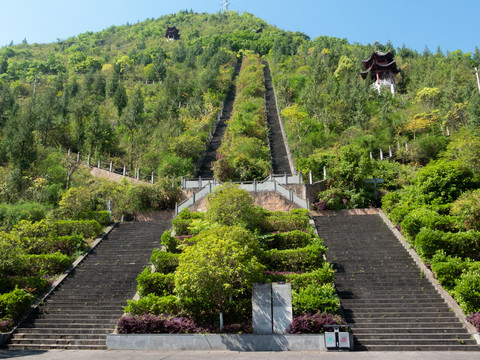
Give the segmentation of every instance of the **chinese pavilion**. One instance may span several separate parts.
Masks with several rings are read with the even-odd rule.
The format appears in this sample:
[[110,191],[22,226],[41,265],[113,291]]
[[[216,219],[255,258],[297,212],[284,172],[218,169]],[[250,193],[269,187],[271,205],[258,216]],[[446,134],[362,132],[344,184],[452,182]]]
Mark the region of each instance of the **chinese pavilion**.
[[369,78],[375,81],[372,86],[379,91],[383,87],[389,87],[393,95],[396,91],[394,76],[400,72],[397,68],[395,59],[389,50],[387,53],[377,52],[377,51],[372,54],[370,58],[366,60],[362,60],[363,65],[366,70],[361,72],[362,78],[365,79]]
[[175,27],[167,27],[166,33],[165,36],[168,40],[179,40],[180,38],[179,30],[174,26]]

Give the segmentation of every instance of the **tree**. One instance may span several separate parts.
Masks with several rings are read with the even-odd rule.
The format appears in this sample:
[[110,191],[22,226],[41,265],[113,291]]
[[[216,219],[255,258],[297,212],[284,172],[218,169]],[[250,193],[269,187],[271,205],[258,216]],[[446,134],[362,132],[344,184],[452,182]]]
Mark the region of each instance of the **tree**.
[[430,164],[419,170],[415,179],[415,185],[421,195],[423,195],[427,203],[447,204],[454,201],[465,191],[470,189],[475,186],[473,171],[466,165],[458,161],[452,161],[440,160],[438,161],[432,161]]
[[86,126],[85,132],[86,138],[86,143],[88,147],[90,153],[92,153],[94,149],[99,151],[101,153],[104,149],[104,144],[108,142],[108,141],[111,136],[112,130],[110,125],[107,120],[102,117],[99,108],[95,107]]
[[231,226],[235,225],[244,227],[249,229],[254,230],[258,220],[258,215],[252,198],[247,191],[240,189],[237,184],[227,183],[215,189],[207,198],[207,209],[206,218],[208,221],[215,222],[225,225]]
[[127,106],[128,100],[127,93],[126,95],[126,90],[122,83],[118,83],[118,84],[114,93],[114,99],[113,97],[114,105],[116,106],[118,113],[119,116],[122,116],[123,109]]
[[261,280],[264,268],[256,258],[256,242],[252,233],[238,226],[219,226],[200,233],[196,238],[196,244],[186,248],[180,256],[179,265],[175,273],[175,290],[181,301],[188,302],[192,300],[198,304],[199,300],[203,303],[200,307],[202,311],[212,312],[212,309],[220,314],[221,324],[223,319],[224,304],[229,298],[241,296],[251,289],[252,284]]
[[22,172],[30,168],[30,165],[35,161],[37,154],[35,140],[33,130],[34,132],[35,117],[28,105],[26,110],[25,110],[15,118],[10,118],[7,122],[4,129],[4,135],[3,144],[5,152],[11,163]]
[[415,98],[415,102],[423,104],[424,107],[426,111],[431,112],[435,107],[438,103],[441,97],[441,92],[438,88],[434,88],[426,87],[425,88],[418,90],[418,91]]
[[129,100],[124,113],[121,119],[121,122],[124,127],[126,132],[130,138],[130,165],[133,166],[133,161],[134,139],[139,127],[143,124],[144,118],[144,103],[143,96],[140,90],[141,89],[137,89]]

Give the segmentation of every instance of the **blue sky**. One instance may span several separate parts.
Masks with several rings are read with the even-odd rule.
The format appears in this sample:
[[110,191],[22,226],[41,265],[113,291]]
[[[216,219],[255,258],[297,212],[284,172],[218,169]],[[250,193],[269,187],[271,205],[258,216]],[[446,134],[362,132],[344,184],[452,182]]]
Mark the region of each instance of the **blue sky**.
[[[465,52],[475,51],[475,46],[480,46],[479,26],[480,18],[480,2],[470,0],[459,0],[455,2],[439,0],[364,1],[352,0],[295,0],[291,1],[277,0],[230,0],[230,10],[251,13],[282,29],[294,31],[301,31],[313,38],[322,35],[346,38],[351,42],[365,44],[377,41],[385,43],[389,40],[397,47],[406,46],[422,52],[426,45],[434,53],[439,45],[443,51],[453,51],[459,49]],[[221,10],[222,0],[190,1],[186,0],[44,0],[2,0],[0,15],[0,46],[9,44],[11,40],[16,44],[26,38],[29,43],[47,43],[77,35],[87,31],[98,31],[113,25],[119,25],[141,21],[147,18],[153,18],[187,9],[199,12],[217,12]]]

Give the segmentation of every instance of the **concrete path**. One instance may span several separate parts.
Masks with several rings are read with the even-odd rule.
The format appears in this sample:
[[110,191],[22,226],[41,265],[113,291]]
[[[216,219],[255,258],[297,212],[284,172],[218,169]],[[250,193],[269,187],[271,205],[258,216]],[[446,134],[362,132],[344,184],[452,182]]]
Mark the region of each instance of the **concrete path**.
[[407,359],[420,360],[478,360],[478,353],[472,352],[425,352],[421,351],[417,352],[232,352],[167,351],[101,351],[97,350],[87,351],[66,350],[34,351],[23,350],[23,351],[0,350],[0,359],[56,360],[130,360],[134,359],[151,360],[221,360],[225,359],[244,360],[275,360],[285,360],[289,359],[302,360],[324,359],[329,360],[364,360],[403,360]]

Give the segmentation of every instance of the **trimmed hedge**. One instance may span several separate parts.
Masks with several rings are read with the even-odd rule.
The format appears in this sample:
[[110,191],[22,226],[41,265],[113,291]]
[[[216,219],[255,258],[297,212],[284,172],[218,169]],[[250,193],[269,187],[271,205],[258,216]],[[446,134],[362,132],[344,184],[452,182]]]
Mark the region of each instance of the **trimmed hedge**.
[[172,230],[169,229],[165,230],[161,237],[161,243],[164,248],[165,248],[167,252],[175,253],[179,252],[177,248],[179,244],[179,243],[178,239],[171,235],[171,231]]
[[177,297],[172,295],[164,296],[158,296],[151,293],[137,300],[127,300],[128,305],[124,308],[124,312],[131,315],[139,315],[148,314],[157,315],[166,314],[170,315],[174,314],[178,314],[182,311]]
[[0,295],[0,319],[7,319],[16,320],[20,319],[27,310],[31,305],[33,303],[34,297],[33,295],[26,291],[21,289],[15,288],[13,291]]
[[28,254],[49,254],[59,252],[63,254],[71,256],[77,251],[82,251],[86,250],[87,246],[83,236],[79,235],[71,235],[69,236],[55,236],[39,238],[22,238],[21,241],[23,246]]
[[188,209],[183,209],[172,222],[173,229],[176,236],[190,235],[190,231],[188,228],[192,225],[193,220],[198,219],[204,219],[205,215],[202,213],[196,212],[192,212]]
[[12,291],[16,288],[27,290],[31,293],[35,295],[39,295],[46,291],[51,285],[51,282],[47,279],[42,277],[36,276],[22,276],[20,277],[10,277],[0,278],[0,293],[7,293]]
[[106,211],[90,211],[81,213],[78,218],[81,220],[93,220],[97,221],[100,225],[105,226],[109,226],[112,222],[112,216],[110,212],[105,210]]
[[164,296],[173,294],[174,286],[174,273],[164,274],[156,272],[152,273],[150,268],[148,266],[137,278],[138,285],[137,289],[140,296],[145,296],[149,294],[153,294],[157,296]]
[[318,236],[299,230],[294,230],[288,232],[280,233],[276,233],[262,237],[260,239],[262,246],[268,249],[275,249],[284,250],[294,248],[304,247],[312,243],[312,239]]
[[320,244],[314,244],[298,249],[279,250],[275,249],[269,250],[264,252],[264,262],[271,271],[290,271],[294,272],[299,271],[309,271],[314,270],[322,266],[324,262],[323,255],[326,251],[326,247]]
[[463,273],[455,286],[454,291],[455,298],[465,313],[480,312],[480,271],[470,271],[472,272]]
[[332,284],[326,284],[322,285],[312,284],[298,291],[292,291],[292,304],[295,315],[306,314],[314,314],[319,312],[332,313],[338,313],[340,306],[340,301]]
[[308,228],[309,224],[308,210],[300,209],[296,209],[286,213],[280,211],[276,212],[267,213],[259,227],[262,233],[281,232],[287,232],[297,230],[301,231]]
[[150,260],[155,269],[155,272],[166,274],[173,273],[176,269],[179,263],[179,254],[175,254],[166,252],[159,249],[154,249]]
[[469,259],[464,259],[457,257],[447,256],[444,251],[439,251],[432,257],[431,268],[439,282],[448,290],[452,290],[456,284],[463,272],[476,271],[480,271],[480,262],[473,261]]
[[102,230],[102,226],[95,220],[60,220],[54,221],[45,219],[41,221],[33,223],[29,221],[21,221],[12,229],[21,237],[28,237],[35,238],[55,236],[61,236],[80,235],[86,238],[94,238],[101,234]]
[[289,272],[273,272],[267,271],[266,276],[269,282],[290,282],[293,290],[299,290],[308,286],[312,284],[316,284],[321,285],[326,284],[333,283],[335,271],[330,263],[324,262],[320,269],[319,268],[310,272],[301,273]]
[[431,230],[456,231],[456,219],[447,215],[439,215],[436,211],[426,208],[417,208],[406,215],[401,223],[401,229],[406,238],[413,241],[422,228],[433,229]]
[[438,230],[432,230],[423,228],[416,237],[415,242],[415,247],[419,255],[427,259],[431,259],[438,250],[444,250],[446,255],[457,256],[461,258],[468,258],[476,260],[480,260],[480,232],[471,231],[467,232],[461,232],[457,233],[445,232]]
[[60,274],[67,270],[71,264],[71,260],[69,256],[57,252],[53,254],[29,255],[23,255],[23,267],[21,271],[22,275],[29,276],[36,276],[40,274],[45,275],[55,275]]

